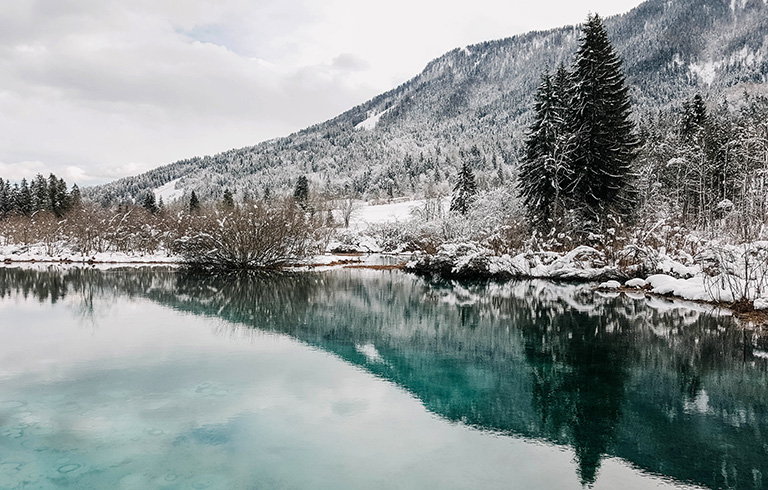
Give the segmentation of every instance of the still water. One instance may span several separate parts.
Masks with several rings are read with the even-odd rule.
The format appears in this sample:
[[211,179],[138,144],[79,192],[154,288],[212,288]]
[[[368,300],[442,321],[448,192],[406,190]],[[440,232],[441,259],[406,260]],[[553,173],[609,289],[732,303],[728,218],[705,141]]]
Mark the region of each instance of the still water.
[[431,282],[398,272],[347,270],[322,273],[215,278],[154,269],[114,270],[0,267],[0,488],[153,489],[525,489],[768,488],[768,341],[737,327],[728,315],[656,299],[601,296],[588,287],[532,281],[500,284]]

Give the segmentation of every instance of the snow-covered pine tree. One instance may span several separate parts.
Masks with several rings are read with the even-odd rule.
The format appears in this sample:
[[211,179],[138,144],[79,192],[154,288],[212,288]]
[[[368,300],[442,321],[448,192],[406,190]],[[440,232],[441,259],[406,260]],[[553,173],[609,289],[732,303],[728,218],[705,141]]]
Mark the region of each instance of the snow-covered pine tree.
[[470,166],[467,162],[463,162],[453,189],[452,197],[450,207],[450,211],[466,215],[477,191],[477,188],[474,174]]
[[141,206],[148,211],[153,214],[158,211],[156,200],[156,196],[152,190],[145,191],[144,197],[142,201]]
[[688,143],[695,139],[699,138],[706,125],[708,118],[705,102],[700,94],[696,94],[691,101],[686,101],[683,105],[683,113],[680,131],[684,142]]
[[565,195],[562,190],[570,180],[572,170],[569,165],[569,143],[571,132],[565,127],[564,118],[567,106],[568,72],[562,65],[554,77],[545,72],[535,97],[534,119],[525,142],[525,156],[519,170],[518,179],[523,199],[528,212],[530,222],[541,231],[553,225],[552,221],[558,219],[564,208]]
[[235,208],[235,204],[233,194],[227,187],[223,194],[222,203],[222,207],[226,210],[231,210]]
[[306,176],[302,175],[297,180],[296,185],[294,191],[294,198],[297,203],[302,209],[306,208],[309,195],[309,185],[308,180]]
[[577,204],[581,204],[586,219],[596,219],[609,212],[623,214],[628,208],[627,192],[630,181],[632,161],[635,157],[638,141],[634,133],[634,123],[630,120],[631,106],[626,80],[621,67],[621,61],[612,47],[601,18],[597,14],[589,16],[583,30],[571,73],[572,92],[567,123],[573,134],[573,147],[571,153],[571,162],[574,172],[568,189]]
[[194,189],[191,193],[189,203],[189,211],[194,214],[198,213],[200,209],[200,202]]

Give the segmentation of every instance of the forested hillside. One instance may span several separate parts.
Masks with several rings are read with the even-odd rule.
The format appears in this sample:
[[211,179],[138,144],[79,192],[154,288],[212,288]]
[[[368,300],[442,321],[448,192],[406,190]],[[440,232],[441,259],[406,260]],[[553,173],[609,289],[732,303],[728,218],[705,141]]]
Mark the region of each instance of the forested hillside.
[[[406,83],[332,119],[289,136],[215,155],[182,160],[145,173],[83,191],[86,197],[102,203],[114,203],[141,198],[142,193],[172,181],[187,193],[195,190],[202,200],[221,197],[226,188],[234,190],[236,199],[263,197],[265,193],[289,193],[300,175],[307,174],[313,191],[326,191],[339,195],[373,198],[424,193],[428,188],[446,190],[462,161],[474,168],[481,190],[510,180],[516,171],[541,74],[571,61],[580,35],[578,25],[541,32],[535,32],[457,49],[431,62],[422,73]],[[605,19],[608,34],[623,62],[634,105],[633,118],[641,122],[657,116],[661,109],[673,113],[698,92],[712,105],[720,105],[728,98],[763,90],[768,72],[768,2],[764,0],[649,0],[626,14]]]

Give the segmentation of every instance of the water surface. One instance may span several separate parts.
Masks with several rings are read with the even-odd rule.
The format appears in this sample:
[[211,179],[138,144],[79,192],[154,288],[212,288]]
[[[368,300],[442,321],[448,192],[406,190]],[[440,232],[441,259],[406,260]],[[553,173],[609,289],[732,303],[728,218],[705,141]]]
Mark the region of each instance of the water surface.
[[627,488],[762,488],[768,464],[768,348],[766,340],[736,327],[729,317],[701,308],[654,299],[601,296],[587,287],[533,281],[499,284],[434,283],[398,272],[355,271],[216,278],[150,269],[112,270],[0,267],[0,488],[239,488],[250,489],[501,488],[510,489]]

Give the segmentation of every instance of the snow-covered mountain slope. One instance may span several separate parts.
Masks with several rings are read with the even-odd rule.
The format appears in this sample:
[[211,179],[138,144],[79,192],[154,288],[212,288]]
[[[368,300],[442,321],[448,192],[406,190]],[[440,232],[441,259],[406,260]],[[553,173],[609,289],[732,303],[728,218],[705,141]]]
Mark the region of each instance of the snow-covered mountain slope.
[[[238,195],[254,197],[290,189],[299,175],[308,174],[313,189],[377,197],[421,192],[431,184],[442,189],[460,161],[468,159],[477,172],[481,185],[509,179],[514,171],[532,104],[532,97],[543,71],[571,61],[579,36],[579,27],[570,26],[543,32],[535,32],[456,49],[429,63],[423,72],[402,85],[332,119],[286,137],[264,142],[255,146],[176,162],[133,177],[85,190],[86,197],[107,203],[126,200],[177,179],[176,190],[195,191],[202,199],[219,197],[227,187]],[[677,104],[699,91],[716,99],[728,93],[763,89],[768,76],[768,0],[649,0],[628,13],[605,20],[611,39],[624,61],[637,113]]]

